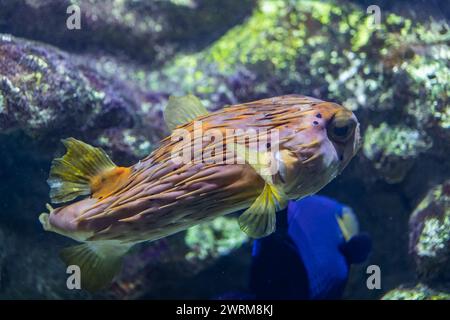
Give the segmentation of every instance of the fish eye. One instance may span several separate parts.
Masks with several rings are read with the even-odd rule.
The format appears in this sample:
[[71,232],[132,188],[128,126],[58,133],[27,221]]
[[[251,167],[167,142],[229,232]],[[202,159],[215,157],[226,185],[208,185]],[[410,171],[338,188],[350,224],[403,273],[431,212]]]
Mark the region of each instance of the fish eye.
[[350,129],[350,126],[348,125],[344,125],[343,127],[338,127],[336,125],[333,129],[333,134],[336,136],[341,137],[345,137],[347,136]]
[[331,138],[339,142],[346,142],[352,135],[356,126],[356,124],[353,118],[347,117],[335,117],[332,121],[329,127],[328,132]]

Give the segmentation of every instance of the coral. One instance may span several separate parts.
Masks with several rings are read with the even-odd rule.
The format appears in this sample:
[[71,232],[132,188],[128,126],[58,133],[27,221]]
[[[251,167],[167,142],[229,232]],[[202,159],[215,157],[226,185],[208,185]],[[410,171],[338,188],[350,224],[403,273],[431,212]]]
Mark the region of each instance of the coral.
[[228,254],[233,250],[239,248],[244,242],[248,240],[247,236],[241,231],[236,218],[224,217],[219,217],[210,222],[195,226],[187,230],[185,237],[186,244],[190,249],[186,256],[187,259],[198,259],[203,260],[209,258],[214,258],[219,256]]
[[424,281],[434,283],[447,283],[450,287],[450,275],[448,271],[450,270],[450,179],[443,183],[443,184],[436,186],[430,190],[411,215],[409,224],[410,230],[410,237],[409,248],[410,252],[413,256],[417,266],[419,277]]
[[382,298],[382,300],[450,300],[450,294],[433,290],[429,288],[425,285],[419,283],[414,287],[406,287],[402,286],[398,288],[392,290],[385,294]]

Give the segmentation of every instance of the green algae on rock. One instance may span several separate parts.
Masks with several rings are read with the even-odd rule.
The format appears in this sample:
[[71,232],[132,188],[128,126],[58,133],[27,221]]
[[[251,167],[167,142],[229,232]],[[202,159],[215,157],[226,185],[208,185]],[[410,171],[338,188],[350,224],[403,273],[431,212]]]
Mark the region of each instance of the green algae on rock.
[[[161,99],[158,95],[147,91],[137,83],[127,79],[117,79],[113,75],[92,67],[94,58],[72,55],[51,46],[18,38],[3,34],[0,39],[0,134],[20,130],[49,148],[55,148],[57,140],[69,136],[77,136],[89,141],[102,142],[108,137],[106,149],[128,160],[135,160],[151,149],[152,145],[161,139],[165,132],[165,126],[159,108],[146,109],[143,107],[149,104],[157,104]],[[131,143],[130,136],[134,136],[136,143]]]
[[185,237],[186,244],[190,249],[186,256],[187,259],[198,259],[203,260],[207,258],[213,258],[228,254],[233,250],[238,248],[249,239],[240,229],[236,218],[230,217],[218,217],[211,221],[191,228],[187,230]]
[[[228,0],[224,2],[220,0],[162,1],[112,0],[105,1],[85,0],[44,0],[40,1],[20,0],[3,0],[1,4],[0,17],[3,32],[30,39],[42,41],[52,44],[71,52],[100,51],[118,55],[124,55],[143,62],[157,63],[165,61],[177,51],[186,47],[190,49],[201,47],[217,38],[228,28],[242,21],[246,16],[250,14],[254,5],[255,0]],[[80,29],[73,30],[66,27],[66,21],[69,16],[66,12],[67,8],[72,5],[80,6]],[[219,3],[221,10],[214,10]],[[204,40],[199,43],[199,38]]]
[[[414,59],[424,51],[428,54],[428,47],[445,49],[445,40],[448,36],[435,29],[428,30],[426,26],[419,25],[416,30],[411,20],[390,14],[378,29],[368,26],[370,19],[360,8],[350,5],[342,6],[332,1],[323,2],[311,1],[294,2],[263,0],[247,22],[232,29],[209,48],[197,54],[179,56],[163,70],[160,83],[154,86],[172,84],[171,88],[176,86],[167,76],[175,72],[182,72],[176,83],[182,83],[182,88],[201,94],[216,92],[215,87],[225,86],[230,96],[239,100],[241,92],[233,90],[233,85],[226,80],[243,69],[255,75],[253,82],[256,87],[248,88],[254,96],[276,89],[282,92],[302,87],[302,91],[323,93],[332,98],[348,100],[348,105],[354,109],[361,107],[373,109],[390,109],[398,92],[392,88],[405,85],[394,81],[406,76],[405,67],[419,64]],[[404,41],[400,48],[398,40],[407,33],[422,34],[425,29],[434,36],[416,40],[425,48],[416,53]],[[440,77],[437,81],[442,84],[444,79]],[[169,79],[168,83],[162,79]]]
[[[163,11],[138,11],[141,6],[152,7],[142,1],[81,1],[84,14],[99,17],[91,21],[82,18],[83,32],[55,28],[55,24],[65,24],[66,15],[54,15],[54,8],[64,8],[70,0],[20,1],[6,0],[7,7],[0,12],[4,32],[56,45],[69,52],[88,52],[87,56],[73,55],[43,44],[3,35],[0,44],[0,132],[4,134],[2,142],[12,140],[4,149],[3,164],[13,172],[17,162],[27,158],[32,167],[18,178],[16,174],[7,176],[8,185],[3,189],[8,205],[18,214],[9,219],[30,221],[30,212],[37,212],[41,200],[47,193],[45,187],[34,187],[40,181],[44,185],[46,165],[36,159],[41,156],[51,158],[57,139],[73,135],[104,148],[116,158],[129,163],[146,154],[166,132],[160,112],[169,95],[197,94],[208,107],[217,108],[224,105],[287,93],[301,93],[342,103],[356,112],[365,136],[364,149],[342,176],[324,192],[340,199],[347,198],[364,216],[363,223],[372,234],[376,244],[371,263],[382,263],[386,287],[395,287],[400,277],[414,278],[415,273],[407,258],[406,219],[422,193],[430,186],[449,178],[450,129],[449,80],[449,39],[448,22],[433,19],[421,20],[383,9],[381,25],[374,29],[364,7],[341,1],[290,1],[260,0],[248,21],[241,20],[249,14],[254,1],[227,1],[225,12],[238,13],[232,4],[243,3],[246,8],[239,17],[229,14],[226,27],[214,19],[224,11],[213,9],[217,1],[179,0],[159,2]],[[219,235],[209,226],[207,231],[194,233],[190,248],[183,233],[166,244],[172,250],[167,259],[166,245],[153,249],[164,253],[159,256],[152,252],[139,253],[129,261],[136,268],[123,275],[131,295],[119,290],[114,297],[160,297],[162,292],[173,291],[183,279],[217,261]],[[436,274],[442,274],[441,249],[445,242],[443,234],[448,228],[447,220],[430,216],[425,222],[414,218],[414,229],[419,229],[417,250],[424,254],[418,258],[419,270],[436,270]],[[8,287],[12,296],[24,297],[18,290],[38,284],[37,292],[43,297],[69,297],[68,293],[60,292],[53,281],[45,282],[48,275],[53,277],[58,261],[49,261],[46,265],[49,272]],[[358,285],[349,297],[379,297],[364,286],[366,274],[362,271],[362,276],[352,272]],[[26,131],[30,143],[45,139],[50,147],[44,149],[41,143],[32,150],[10,131]],[[15,233],[6,257],[17,256],[20,233]],[[10,263],[22,269],[34,262],[31,257]],[[16,195],[29,189],[29,180],[35,193],[24,201]],[[177,9],[155,22],[154,15],[173,7]],[[29,14],[25,23],[14,12],[14,6]],[[105,7],[113,6],[112,17],[97,16]],[[233,250],[230,254],[234,260],[247,256]],[[54,19],[35,19],[42,11]],[[427,274],[420,271],[421,281],[429,283]],[[244,21],[220,37],[229,26]],[[417,211],[432,212],[432,204]],[[229,248],[233,241],[225,241],[220,248]],[[137,18],[141,21],[134,31],[131,27]],[[43,168],[39,175],[33,175],[33,168]],[[215,12],[198,16],[209,7]],[[12,157],[19,151],[24,157]],[[124,60],[121,54],[136,61]],[[180,29],[177,22],[186,21]],[[387,186],[386,181],[397,184]]]
[[450,294],[448,293],[438,291],[431,289],[425,285],[420,283],[413,287],[401,286],[398,288],[394,289],[383,295],[382,300],[450,300]]
[[428,283],[446,283],[450,286],[450,181],[446,180],[443,184],[436,186],[430,190],[411,215],[409,223],[410,232],[409,249],[416,263],[419,277],[424,281]]
[[432,142],[428,136],[424,132],[404,126],[389,126],[385,123],[375,128],[370,124],[367,129],[364,136],[363,151],[365,156],[372,162],[374,166],[387,182],[394,183],[402,181],[407,172],[411,168],[419,154],[426,151],[432,146]]
[[[282,1],[262,0],[251,17],[243,24],[235,27],[208,48],[195,54],[180,54],[161,69],[148,74],[149,86],[154,91],[167,91],[180,95],[190,92],[199,96],[210,107],[250,100],[276,94],[297,92],[339,102],[356,111],[364,132],[369,124],[378,129],[384,121],[391,132],[401,131],[409,134],[413,141],[408,142],[409,148],[395,150],[399,157],[405,157],[411,160],[405,167],[378,172],[379,178],[391,182],[401,182],[410,171],[414,157],[428,150],[443,158],[449,151],[450,132],[448,125],[450,111],[449,94],[450,67],[448,63],[450,34],[447,21],[417,21],[387,12],[380,25],[375,28],[371,25],[371,18],[359,7],[349,3],[344,6],[334,1]],[[377,149],[389,151],[392,146],[380,144]]]

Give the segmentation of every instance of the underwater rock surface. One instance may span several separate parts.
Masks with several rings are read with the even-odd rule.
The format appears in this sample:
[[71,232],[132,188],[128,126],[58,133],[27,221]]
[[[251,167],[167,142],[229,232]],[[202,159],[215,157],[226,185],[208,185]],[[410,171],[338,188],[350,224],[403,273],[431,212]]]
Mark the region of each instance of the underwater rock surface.
[[[248,238],[241,233],[236,217],[220,217],[220,218],[193,228],[183,233],[148,244],[141,245],[133,254],[126,258],[123,272],[115,281],[109,290],[99,295],[101,297],[127,299],[162,299],[199,298],[208,299],[221,293],[221,290],[246,290],[246,274],[238,271],[248,269],[250,265],[249,253],[250,249]],[[205,274],[215,279],[210,282],[202,280]],[[232,279],[228,274],[231,270],[235,270]],[[199,297],[196,292],[200,286],[202,292]]]
[[433,290],[429,288],[425,285],[419,283],[414,287],[400,287],[390,291],[383,296],[381,300],[450,300],[450,294]]
[[[229,0],[225,1],[215,0],[154,1],[112,0],[104,1],[82,0],[2,0],[0,14],[1,32],[53,44],[71,52],[88,52],[97,51],[125,56],[144,62],[157,63],[166,60],[181,49],[189,50],[202,47],[221,36],[227,29],[240,22],[251,13],[256,0]],[[72,5],[78,6],[80,14],[80,29],[68,29],[65,23],[74,10],[66,11]]]
[[[344,172],[321,192],[353,207],[363,227],[373,238],[373,252],[367,264],[353,268],[346,298],[377,298],[404,283],[424,282],[408,294],[401,287],[383,298],[408,298],[441,295],[448,298],[450,286],[436,288],[434,276],[448,279],[449,246],[448,237],[448,187],[450,175],[450,108],[449,99],[450,59],[448,21],[440,19],[414,19],[402,13],[401,2],[396,3],[396,13],[383,9],[381,25],[375,27],[363,7],[336,1],[226,1],[227,7],[218,6],[218,1],[169,1],[156,4],[144,1],[81,1],[82,31],[68,31],[65,25],[67,1],[0,1],[0,173],[2,199],[0,206],[0,251],[0,298],[93,298],[88,293],[69,292],[64,286],[66,274],[56,252],[70,242],[56,235],[43,233],[37,219],[48,199],[48,188],[45,183],[52,158],[63,150],[59,139],[72,136],[105,149],[118,164],[127,165],[148,154],[167,132],[160,112],[170,95],[196,94],[210,108],[288,93],[300,93],[342,103],[354,111],[361,123],[364,144],[361,151]],[[250,254],[248,242],[238,240],[228,220],[222,234],[213,223],[139,248],[127,259],[124,271],[111,288],[95,297],[130,298],[183,298],[211,297],[226,288],[230,290],[245,286]],[[371,264],[379,265],[382,271],[382,290],[367,291],[365,267]],[[438,290],[439,294],[424,294],[428,290]],[[113,15],[102,15],[104,9]],[[404,10],[411,4],[405,1]]]
[[417,277],[420,282],[414,287],[407,285],[403,285],[386,293],[382,298],[385,300],[450,300],[450,219],[450,181],[448,180],[441,184],[431,188],[412,213],[409,220],[409,252],[414,259],[416,265]]
[[[131,161],[148,154],[152,145],[161,139],[166,133],[160,110],[149,106],[157,106],[161,98],[158,94],[146,91],[130,81],[122,80],[92,67],[95,62],[95,58],[72,55],[47,45],[5,35],[0,35],[0,133],[7,133],[19,130],[31,136],[44,146],[55,145],[61,137],[68,136],[79,137],[105,147],[113,154]],[[100,63],[111,66],[113,62],[109,59]]]
[[420,279],[425,282],[450,286],[450,179],[445,182],[431,189],[412,214],[410,218],[410,238],[409,249],[416,263]]
[[341,5],[332,1],[321,2],[317,1],[293,2],[261,1],[259,7],[245,23],[232,29],[224,36],[207,49],[198,53],[178,56],[162,69],[151,73],[150,78],[155,80],[148,84],[154,91],[166,90],[172,93],[192,92],[206,100],[212,107],[276,95],[299,92],[338,102],[355,111],[365,133],[363,150],[365,164],[375,169],[374,175],[365,175],[371,179],[378,179],[391,183],[401,183],[424,154],[432,155],[438,159],[444,159],[450,150],[450,108],[448,104],[450,69],[446,62],[449,58],[449,27],[445,20],[422,22],[387,12],[379,26],[374,26],[371,18],[357,6],[349,4]]

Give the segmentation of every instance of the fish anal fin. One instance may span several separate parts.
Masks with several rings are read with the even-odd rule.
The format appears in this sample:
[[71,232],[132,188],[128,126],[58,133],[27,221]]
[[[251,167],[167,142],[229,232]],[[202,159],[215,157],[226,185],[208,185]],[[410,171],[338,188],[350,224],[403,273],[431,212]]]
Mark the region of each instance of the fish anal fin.
[[63,249],[60,253],[61,259],[68,265],[75,265],[80,268],[81,288],[89,291],[90,292],[95,292],[105,288],[110,285],[116,275],[120,272],[122,264],[123,256],[129,248],[128,247],[105,245],[97,245],[90,243],[74,246]]
[[189,95],[178,97],[171,96],[165,109],[164,110],[164,118],[167,125],[170,130],[174,129],[178,126],[190,122],[196,118],[209,113],[202,103],[195,95],[189,94]]
[[266,183],[262,192],[253,203],[239,218],[239,224],[242,231],[252,238],[259,238],[267,236],[274,232],[276,227],[276,212],[284,208],[287,204],[287,200],[283,194],[274,186]]

